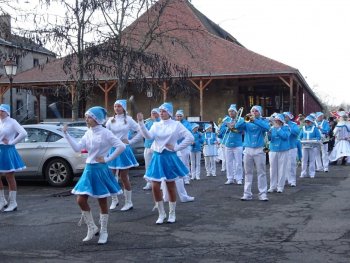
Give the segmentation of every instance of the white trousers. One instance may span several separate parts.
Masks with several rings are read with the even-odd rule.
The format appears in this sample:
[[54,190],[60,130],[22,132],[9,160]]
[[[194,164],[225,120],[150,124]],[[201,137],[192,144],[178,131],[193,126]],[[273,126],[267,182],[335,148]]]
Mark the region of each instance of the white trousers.
[[289,184],[293,184],[296,185],[296,179],[297,159],[297,153],[298,149],[297,148],[293,148],[288,151],[289,153],[290,168],[290,172],[287,175],[287,180]]
[[315,175],[315,163],[316,151],[319,149],[316,147],[312,148],[302,148],[302,162],[301,173],[301,177],[305,177],[308,175],[307,170],[308,166],[309,168],[309,176],[313,178]]
[[[189,196],[188,195],[186,189],[185,190],[184,179],[179,177],[175,180],[175,182],[177,193],[181,202],[183,202],[187,200]],[[163,180],[161,183],[161,189],[163,194],[163,198],[164,202],[169,202],[169,195],[167,186],[165,181]]]
[[211,175],[210,174],[215,176],[216,174],[216,163],[215,158],[217,157],[213,156],[209,156],[211,157],[204,157],[205,162],[205,166],[207,174],[207,175]]
[[267,189],[266,166],[266,155],[263,151],[263,147],[258,148],[245,148],[244,153],[244,158],[243,158],[245,174],[244,189],[244,196],[251,197],[252,193],[251,191],[253,179],[254,165],[255,165],[257,173],[258,185],[259,195],[267,194]]
[[225,147],[226,165],[226,175],[228,180],[233,181],[234,179],[237,181],[242,181],[243,177],[242,156],[243,158],[243,147]]
[[323,170],[328,170],[329,166],[328,146],[328,145],[329,144],[321,144],[320,147],[317,147],[316,156],[316,170],[322,171]]
[[[150,148],[145,148],[144,151],[145,168],[145,172],[146,172],[148,168],[153,155],[153,150]],[[148,182],[152,182],[150,180],[146,179],[144,179]]]
[[286,179],[286,175],[290,169],[290,154],[288,150],[280,152],[269,152],[270,172],[270,189],[273,190],[283,191],[284,189]]
[[180,151],[179,157],[184,164],[187,168],[189,172],[184,178],[185,181],[189,181],[190,169],[190,147],[186,147],[186,148]]
[[190,153],[191,167],[191,173],[192,179],[197,178],[195,179],[200,179],[200,171],[201,167],[200,166],[201,156],[201,152],[199,151],[197,152],[192,152]]

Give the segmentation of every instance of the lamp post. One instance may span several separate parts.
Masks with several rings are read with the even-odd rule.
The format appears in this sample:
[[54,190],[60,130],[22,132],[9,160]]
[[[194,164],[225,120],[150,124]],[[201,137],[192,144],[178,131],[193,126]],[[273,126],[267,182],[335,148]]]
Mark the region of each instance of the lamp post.
[[17,70],[17,65],[15,61],[16,60],[8,59],[4,64],[6,74],[9,79],[10,83],[10,113],[12,118],[14,117],[13,114],[13,105],[12,90],[13,78],[16,74]]
[[149,112],[151,112],[151,99],[153,95],[153,88],[152,86],[148,88],[146,94],[149,99]]

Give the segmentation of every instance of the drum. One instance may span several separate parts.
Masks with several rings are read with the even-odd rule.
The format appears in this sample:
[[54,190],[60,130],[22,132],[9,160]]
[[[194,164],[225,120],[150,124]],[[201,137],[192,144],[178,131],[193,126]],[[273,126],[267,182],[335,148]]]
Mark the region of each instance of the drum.
[[217,150],[217,146],[214,144],[210,145],[204,145],[203,148],[203,156],[206,157],[216,156],[218,155]]
[[316,140],[301,140],[302,148],[307,149],[318,147],[320,143],[320,141]]

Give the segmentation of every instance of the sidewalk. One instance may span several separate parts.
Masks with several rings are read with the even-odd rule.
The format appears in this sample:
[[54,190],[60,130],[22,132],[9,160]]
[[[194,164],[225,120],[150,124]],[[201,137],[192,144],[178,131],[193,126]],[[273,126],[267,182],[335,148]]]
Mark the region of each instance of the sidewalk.
[[[144,183],[142,170],[131,170],[130,177],[133,187],[133,196],[134,210],[127,212],[111,212],[109,224],[109,243],[98,247],[96,239],[84,245],[81,241],[86,234],[86,226],[78,227],[77,223],[81,217],[73,195],[59,195],[70,190],[53,188],[44,185],[38,186],[24,184],[19,186],[18,204],[20,209],[14,213],[0,213],[0,254],[1,262],[349,262],[350,254],[350,191],[349,166],[330,166],[330,173],[317,173],[314,179],[298,179],[296,188],[287,187],[282,194],[269,194],[269,202],[262,202],[257,199],[256,176],[253,183],[254,200],[247,202],[240,201],[243,191],[243,186],[235,185],[224,185],[226,178],[217,165],[218,177],[206,177],[203,170],[201,181],[195,181],[186,187],[189,194],[196,197],[195,201],[190,203],[177,203],[177,222],[173,224],[154,225],[158,215],[153,209],[152,192],[142,190]],[[98,208],[96,200],[90,199],[95,221],[98,222]]]

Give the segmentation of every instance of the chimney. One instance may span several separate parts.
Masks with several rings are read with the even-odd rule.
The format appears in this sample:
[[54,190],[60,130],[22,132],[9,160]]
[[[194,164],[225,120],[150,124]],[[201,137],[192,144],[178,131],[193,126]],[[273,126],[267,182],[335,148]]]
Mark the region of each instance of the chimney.
[[10,41],[11,35],[11,16],[8,14],[3,14],[1,15],[0,16],[0,38],[1,38],[5,40]]

